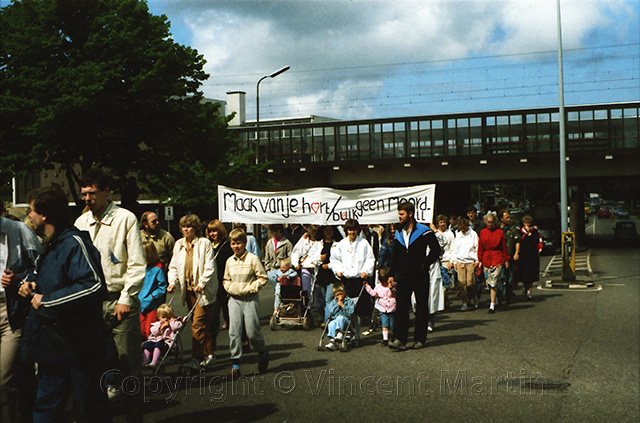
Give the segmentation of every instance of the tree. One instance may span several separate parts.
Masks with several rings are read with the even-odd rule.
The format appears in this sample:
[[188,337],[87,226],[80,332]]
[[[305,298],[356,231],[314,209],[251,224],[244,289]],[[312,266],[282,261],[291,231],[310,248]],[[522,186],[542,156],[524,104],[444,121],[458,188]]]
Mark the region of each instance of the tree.
[[[178,178],[178,182],[192,181],[194,187],[204,180],[213,183],[233,170],[225,170],[233,154],[234,143],[227,133],[227,118],[221,115],[216,105],[204,101],[200,86],[209,76],[202,70],[206,60],[196,50],[173,42],[167,17],[150,15],[146,2],[138,0],[16,0],[0,10],[0,107],[2,156],[0,166],[6,175],[20,175],[29,170],[58,168],[65,173],[71,192],[75,195],[79,174],[94,166],[106,167],[114,174],[115,190],[143,188],[160,197],[176,199],[174,188],[180,184],[165,182]],[[244,165],[243,174],[252,175],[256,168]],[[207,161],[194,165],[205,154]]]

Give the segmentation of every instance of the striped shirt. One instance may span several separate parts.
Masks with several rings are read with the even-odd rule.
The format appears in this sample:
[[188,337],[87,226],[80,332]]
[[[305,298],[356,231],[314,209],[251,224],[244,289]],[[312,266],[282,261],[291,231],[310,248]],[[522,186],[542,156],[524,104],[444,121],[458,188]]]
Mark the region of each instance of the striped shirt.
[[233,255],[227,260],[225,270],[223,282],[224,288],[231,296],[240,297],[250,295],[258,292],[267,282],[267,275],[259,258],[246,250],[240,257]]

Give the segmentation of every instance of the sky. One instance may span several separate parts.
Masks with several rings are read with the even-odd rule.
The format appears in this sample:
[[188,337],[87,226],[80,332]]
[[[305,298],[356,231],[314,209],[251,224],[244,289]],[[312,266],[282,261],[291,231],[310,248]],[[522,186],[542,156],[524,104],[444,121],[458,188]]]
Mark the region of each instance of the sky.
[[[259,79],[288,65],[292,69],[274,78],[264,79],[260,85],[260,119],[270,119],[315,115],[343,119],[364,119],[552,106],[559,105],[558,72],[557,0],[424,0],[420,1],[386,0],[298,0],[278,1],[244,0],[148,0],[151,14],[166,15],[171,24],[172,37],[176,42],[193,47],[207,60],[205,71],[211,75],[201,88],[207,98],[225,100],[228,91],[245,91],[247,119],[256,119],[256,85]],[[564,89],[566,105],[640,100],[640,0],[561,0]]]

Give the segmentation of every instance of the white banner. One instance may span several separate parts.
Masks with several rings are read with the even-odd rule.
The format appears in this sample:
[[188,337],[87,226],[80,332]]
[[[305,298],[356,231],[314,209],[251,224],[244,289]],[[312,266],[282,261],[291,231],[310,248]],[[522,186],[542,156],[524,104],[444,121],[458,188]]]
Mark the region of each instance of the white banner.
[[234,189],[219,185],[218,191],[219,214],[221,222],[242,222],[248,224],[298,223],[303,224],[334,225],[342,224],[349,219],[355,219],[362,224],[383,224],[398,222],[397,205],[405,200],[414,203],[416,220],[427,224],[433,220],[433,209],[435,193],[435,184],[410,187],[394,188],[370,188],[350,190],[340,190],[328,188],[313,188],[290,191],[272,192],[251,191]]

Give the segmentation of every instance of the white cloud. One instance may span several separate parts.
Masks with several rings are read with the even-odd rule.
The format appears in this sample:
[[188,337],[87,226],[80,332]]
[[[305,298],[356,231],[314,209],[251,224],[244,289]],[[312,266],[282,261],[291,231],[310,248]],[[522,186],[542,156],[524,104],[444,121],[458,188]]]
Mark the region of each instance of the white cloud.
[[[250,116],[255,85],[259,78],[286,65],[291,65],[291,72],[261,84],[273,112],[281,116],[323,113],[326,103],[372,97],[391,81],[406,92],[415,89],[411,84],[417,79],[441,82],[440,76],[428,73],[449,66],[472,66],[477,62],[445,62],[449,60],[481,56],[509,55],[556,50],[556,0],[516,0],[326,1],[224,1],[184,0],[171,2],[164,1],[169,19],[176,23],[174,16],[180,16],[180,22],[191,34],[191,39],[179,42],[191,45],[204,55],[207,61],[206,71],[213,76],[204,86],[206,96],[222,98],[227,90],[247,90],[247,108]],[[563,45],[566,49],[638,41],[637,5],[631,6],[633,0],[562,0]],[[377,113],[363,100],[355,100],[337,113],[325,113],[338,117],[354,117]],[[527,55],[519,60],[532,60]],[[408,66],[412,63],[422,63],[418,66]]]

